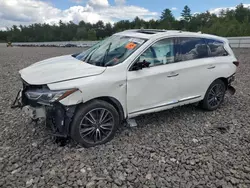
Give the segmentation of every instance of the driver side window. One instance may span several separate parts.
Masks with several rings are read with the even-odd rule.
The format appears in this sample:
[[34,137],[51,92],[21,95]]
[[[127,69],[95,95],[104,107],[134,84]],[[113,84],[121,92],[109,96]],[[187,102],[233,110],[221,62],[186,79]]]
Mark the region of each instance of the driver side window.
[[142,62],[145,60],[145,61],[150,63],[149,67],[150,66],[154,66],[167,64],[172,63],[173,63],[175,59],[174,44],[174,39],[172,38],[168,39],[164,39],[159,41],[155,43],[151,46],[140,56],[139,61]]

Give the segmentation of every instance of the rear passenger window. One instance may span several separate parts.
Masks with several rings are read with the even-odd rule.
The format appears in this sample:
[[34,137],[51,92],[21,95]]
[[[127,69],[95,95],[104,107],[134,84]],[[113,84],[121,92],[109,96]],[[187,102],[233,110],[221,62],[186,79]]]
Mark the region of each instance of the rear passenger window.
[[204,58],[209,57],[208,52],[208,47],[205,40],[201,38],[194,38],[188,37],[186,38],[180,38],[180,56],[178,59],[182,60],[180,61],[185,61],[190,60]]
[[224,48],[224,43],[221,41],[210,39],[206,39],[208,46],[210,50],[210,56],[214,57],[219,56],[224,56],[228,55],[227,51]]

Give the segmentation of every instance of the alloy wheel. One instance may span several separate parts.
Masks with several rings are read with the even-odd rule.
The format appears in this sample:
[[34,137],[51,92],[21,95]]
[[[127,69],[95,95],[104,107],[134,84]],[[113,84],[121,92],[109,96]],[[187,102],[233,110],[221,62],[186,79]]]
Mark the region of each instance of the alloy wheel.
[[103,141],[104,140],[109,137],[110,133],[111,134],[114,127],[114,118],[111,112],[108,110],[104,108],[95,108],[87,113],[83,118],[80,123],[79,130],[80,131],[80,135],[84,141],[90,144],[96,144]]
[[215,107],[219,106],[223,99],[225,90],[224,86],[225,85],[217,84],[213,86],[210,91],[208,97],[208,104],[212,107],[214,108]]

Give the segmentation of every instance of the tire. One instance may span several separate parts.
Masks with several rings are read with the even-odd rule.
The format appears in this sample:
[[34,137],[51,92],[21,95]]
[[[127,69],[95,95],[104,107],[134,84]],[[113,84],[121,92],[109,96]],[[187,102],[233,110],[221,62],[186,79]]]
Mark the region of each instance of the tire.
[[201,100],[201,107],[206,110],[211,111],[216,110],[221,104],[223,102],[226,91],[226,86],[224,82],[222,80],[218,79],[217,79],[210,85],[207,91],[203,100],[202,102]]
[[120,123],[120,118],[118,113],[114,106],[109,103],[105,101],[99,100],[95,100],[88,103],[84,104],[78,108],[71,124],[70,135],[72,139],[79,143],[84,147],[89,148],[87,147],[92,147],[106,143],[111,140],[112,140]]

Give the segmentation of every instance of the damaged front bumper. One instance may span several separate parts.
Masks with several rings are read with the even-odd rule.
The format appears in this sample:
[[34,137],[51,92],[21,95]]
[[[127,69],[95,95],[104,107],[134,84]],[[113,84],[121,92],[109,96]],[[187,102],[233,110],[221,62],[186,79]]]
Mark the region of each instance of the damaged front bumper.
[[57,101],[52,103],[44,104],[37,103],[36,101],[28,99],[28,98],[25,94],[26,91],[29,90],[30,86],[26,84],[25,84],[21,90],[18,93],[15,99],[15,100],[11,106],[11,108],[21,108],[25,115],[35,121],[41,118],[45,119],[46,125],[50,127],[51,127],[52,132],[52,136],[53,135],[57,137],[63,137],[65,138],[69,136],[70,128],[70,124],[72,120],[75,110],[76,106],[75,105],[69,106],[65,106],[60,103]]
[[34,120],[41,118],[46,118],[46,112],[45,107],[36,107],[28,106],[29,105],[25,106],[22,109],[22,110],[25,114],[27,116]]

